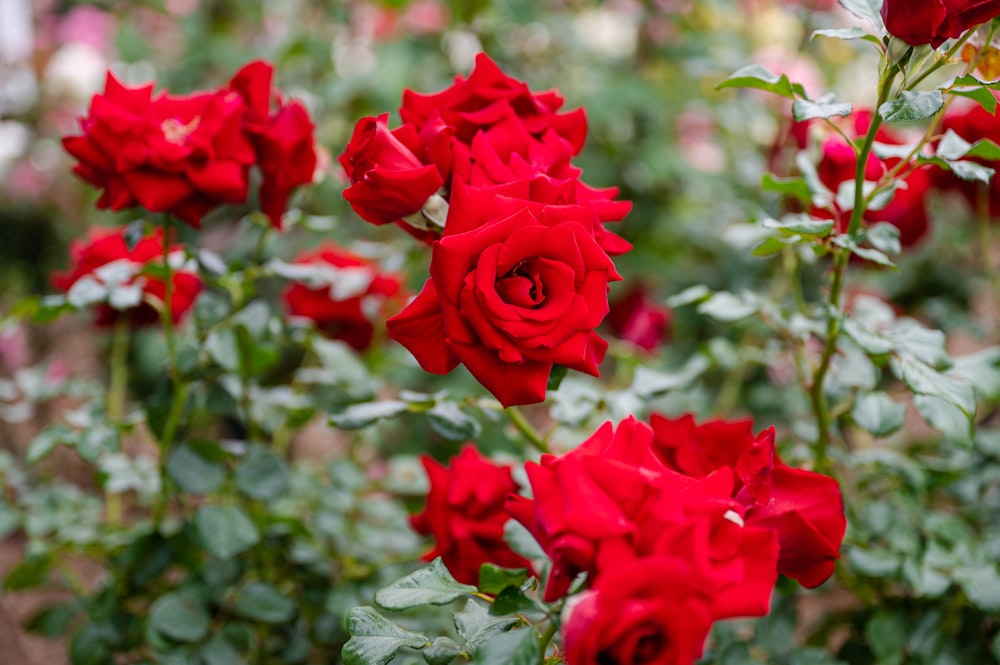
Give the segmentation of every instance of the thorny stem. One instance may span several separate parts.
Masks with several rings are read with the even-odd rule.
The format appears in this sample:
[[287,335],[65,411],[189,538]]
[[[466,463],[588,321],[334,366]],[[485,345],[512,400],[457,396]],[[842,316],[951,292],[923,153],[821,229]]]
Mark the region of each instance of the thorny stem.
[[[117,427],[125,419],[125,406],[127,387],[128,363],[127,365],[130,334],[130,321],[126,315],[120,314],[116,319],[112,334],[112,341],[110,359],[110,378],[106,409],[107,417],[110,423]],[[107,522],[112,525],[121,524],[123,508],[120,494],[105,491],[106,516]]]
[[537,449],[543,453],[549,453],[550,451],[547,442],[525,417],[517,406],[509,406],[505,410],[516,429],[522,433]]
[[541,634],[540,639],[540,650],[539,661],[540,665],[544,665],[546,658],[546,653],[548,646],[558,629],[558,622],[551,619],[544,633]]

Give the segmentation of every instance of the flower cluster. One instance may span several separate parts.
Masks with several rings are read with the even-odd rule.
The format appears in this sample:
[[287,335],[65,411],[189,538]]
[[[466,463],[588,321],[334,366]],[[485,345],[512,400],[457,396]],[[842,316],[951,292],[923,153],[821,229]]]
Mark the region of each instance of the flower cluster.
[[[126,317],[131,325],[138,326],[156,324],[161,320],[157,309],[166,299],[167,286],[164,279],[142,272],[146,266],[163,263],[165,251],[164,229],[155,229],[151,235],[141,239],[130,250],[125,236],[126,228],[108,229],[93,227],[85,239],[74,240],[69,247],[73,266],[70,272],[53,274],[52,283],[57,289],[67,292],[71,302],[81,305],[95,305],[97,326],[112,326],[122,317]],[[203,285],[196,273],[180,265],[171,274],[171,294],[169,306],[172,319],[176,323],[190,309]],[[184,256],[181,246],[172,246],[167,250],[171,262],[183,264]]]
[[701,655],[702,645],[714,620],[766,614],[779,572],[813,588],[830,576],[846,526],[839,485],[831,477],[785,466],[775,454],[773,427],[753,437],[749,422],[710,422],[698,427],[690,416],[675,420],[653,415],[651,426],[629,417],[615,428],[609,421],[575,450],[561,456],[544,455],[539,463],[525,464],[534,499],[511,495],[505,509],[533,534],[553,563],[543,596],[548,603],[564,596],[577,576],[585,572],[587,590],[574,600],[565,627],[566,656],[569,664],[660,662],[689,663]]
[[290,315],[311,320],[319,331],[331,338],[342,340],[358,351],[364,351],[371,345],[374,334],[374,320],[381,320],[388,300],[398,295],[401,288],[401,278],[394,274],[381,272],[373,262],[357,256],[329,242],[314,251],[299,255],[285,271],[285,275],[294,280],[284,292],[285,307]]
[[223,88],[179,97],[164,91],[154,97],[152,84],[134,88],[123,85],[109,71],[104,92],[93,97],[88,115],[80,120],[81,134],[63,138],[64,148],[78,160],[73,172],[102,191],[97,207],[118,210],[137,206],[151,212],[168,213],[197,228],[205,214],[221,204],[244,203],[248,196],[251,166],[257,165],[261,173],[260,204],[274,226],[279,228],[288,197],[296,186],[311,182],[316,163],[312,122],[303,106],[295,101],[286,102],[271,86],[272,65],[259,61],[248,64]]
[[525,84],[507,76],[483,53],[468,79],[458,77],[452,86],[436,94],[403,93],[402,126],[390,131],[386,115],[361,119],[340,161],[352,183],[343,195],[361,217],[374,224],[398,223],[412,235],[433,245],[429,279],[413,303],[387,322],[390,336],[407,347],[426,371],[443,375],[462,363],[504,406],[541,402],[554,364],[596,375],[608,344],[593,331],[608,313],[608,282],[620,279],[610,256],[628,251],[631,246],[604,226],[622,219],[632,206],[616,199],[617,189],[595,189],[585,185],[570,160],[581,150],[587,132],[584,111],[559,112],[564,100],[555,92],[533,93]]

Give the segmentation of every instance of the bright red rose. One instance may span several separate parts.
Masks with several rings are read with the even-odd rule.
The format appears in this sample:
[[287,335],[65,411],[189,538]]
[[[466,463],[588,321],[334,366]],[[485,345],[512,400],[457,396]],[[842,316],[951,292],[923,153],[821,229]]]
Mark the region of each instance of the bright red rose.
[[388,114],[382,114],[376,118],[370,117],[359,121],[345,150],[339,160],[352,184],[344,193],[345,198],[359,216],[371,223],[379,225],[393,222],[419,211],[427,200],[444,185],[444,178],[435,165],[422,163],[416,155],[420,150],[420,140],[413,125],[407,124],[391,131],[387,128]]
[[[933,181],[929,168],[918,168],[901,180],[904,186],[896,191],[890,203],[883,208],[866,210],[863,220],[867,223],[887,222],[899,229],[901,245],[905,247],[914,245],[923,238],[929,227],[929,218],[925,199]],[[855,151],[838,135],[832,133],[822,145],[823,154],[818,169],[819,179],[830,191],[834,198],[841,187],[854,181],[856,165]],[[868,159],[865,177],[868,182],[875,182],[900,162],[898,158],[882,159],[871,153]],[[842,210],[833,200],[833,213],[824,209],[813,209],[812,214],[819,217],[835,219],[838,232],[846,232],[851,216],[850,210]],[[860,137],[867,133],[872,117],[870,111],[857,111],[853,116],[853,128],[846,128],[849,135]],[[906,142],[886,128],[880,128],[876,138],[877,142],[900,146]]]
[[644,289],[640,286],[634,286],[610,306],[610,311],[607,321],[616,336],[646,351],[652,351],[664,343],[669,334],[672,318],[672,312],[667,306],[656,302],[648,298]]
[[570,611],[564,626],[564,643],[567,665],[690,665],[702,655],[704,644],[714,619],[711,609],[711,591],[693,583],[692,566],[681,557],[650,557],[608,570],[590,591],[583,593]]
[[80,162],[72,170],[85,181],[103,190],[97,207],[117,210],[139,206],[149,211],[169,213],[197,227],[203,215],[219,204],[243,202],[247,197],[249,167],[255,160],[254,151],[241,129],[246,106],[239,95],[231,91],[206,92],[180,97],[163,92],[154,98],[152,84],[134,89],[124,86],[109,71],[104,93],[93,97],[88,116],[80,120],[82,135],[63,138],[64,148]]
[[[86,238],[73,241],[70,246],[71,268],[68,272],[52,275],[52,282],[55,287],[70,294],[71,300],[77,297],[96,306],[96,323],[101,326],[113,326],[120,316],[126,316],[133,326],[158,324],[162,318],[154,303],[162,303],[166,296],[166,284],[164,280],[139,273],[149,264],[162,264],[164,252],[164,231],[158,227],[151,235],[140,240],[132,250],[128,249],[124,235],[125,227],[110,229],[93,227],[89,230]],[[173,321],[178,322],[191,307],[202,287],[201,279],[193,272],[174,267],[170,308]],[[171,256],[183,261],[183,250],[178,244],[170,248]]]
[[[982,108],[978,103],[964,103],[966,100],[956,100],[947,110],[942,120],[942,132],[951,130],[970,144],[985,139],[1000,141],[1000,120],[995,112],[991,113]],[[936,173],[938,186],[956,190],[968,201],[970,208],[978,213],[980,209],[980,197],[984,196],[987,203],[990,217],[1000,217],[1000,180],[995,176],[988,185],[980,182],[960,179],[951,172],[942,169]],[[974,161],[1000,171],[1000,162],[976,158]]]
[[511,517],[503,510],[507,496],[518,490],[509,466],[496,464],[484,457],[471,445],[466,444],[452,461],[450,470],[425,455],[422,460],[430,482],[430,488],[424,512],[411,518],[412,525],[420,533],[434,536],[437,544],[422,557],[428,562],[439,556],[456,580],[468,584],[478,584],[480,567],[485,562],[508,568],[531,568],[531,562],[512,551],[503,538],[504,526]]
[[607,294],[608,282],[620,278],[611,261],[594,239],[593,228],[600,224],[592,208],[574,205],[547,205],[501,196],[490,190],[459,188],[453,197],[443,238],[434,245],[430,269],[431,277],[415,300],[387,323],[389,335],[407,347],[426,371],[445,375],[460,363],[505,406],[543,402],[549,375],[555,363],[596,376],[608,344],[593,331],[608,313]]
[[578,574],[587,573],[591,581],[603,579],[604,572],[650,556],[677,556],[697,567],[699,586],[711,594],[712,617],[753,616],[766,613],[777,574],[777,543],[771,530],[744,526],[739,505],[733,498],[733,475],[727,468],[703,480],[693,479],[665,468],[651,448],[652,432],[649,426],[628,417],[616,429],[608,422],[576,449],[560,457],[544,455],[540,464],[525,464],[534,499],[514,496],[508,500],[507,510],[530,531],[554,563],[543,595],[547,602],[562,597]]
[[358,351],[363,351],[371,345],[374,332],[374,321],[383,319],[386,302],[400,292],[401,281],[399,276],[380,272],[373,263],[329,243],[315,251],[300,255],[291,265],[304,268],[301,281],[291,284],[284,293],[286,308],[291,315],[311,319],[319,330],[329,337],[342,340]]
[[889,33],[912,45],[931,44],[935,49],[947,39],[960,37],[966,30],[1000,16],[1000,0],[883,0],[881,13]]
[[731,468],[738,482],[734,485],[734,496],[744,509],[747,526],[758,526],[775,530],[780,544],[779,572],[795,579],[808,588],[819,586],[832,574],[846,527],[842,496],[837,481],[829,476],[787,466],[778,457],[774,448],[774,429],[770,428],[754,438],[750,421],[710,421],[698,426],[690,414],[673,420],[654,413],[650,419],[654,434],[654,446],[666,466],[693,477],[703,477],[723,468]]
[[[230,87],[241,95],[247,106],[243,127],[251,141],[262,178],[259,192],[260,206],[275,227],[280,229],[288,199],[295,188],[312,182],[317,162],[313,132],[314,126],[304,106],[296,101],[284,102],[279,91],[271,87],[274,66],[263,61],[255,61],[243,67],[230,81]],[[276,107],[272,113],[272,98]]]

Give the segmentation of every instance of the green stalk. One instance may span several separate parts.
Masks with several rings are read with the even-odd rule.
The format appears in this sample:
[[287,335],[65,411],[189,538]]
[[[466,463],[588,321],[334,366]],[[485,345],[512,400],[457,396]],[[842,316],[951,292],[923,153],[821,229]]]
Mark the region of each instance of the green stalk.
[[507,413],[516,429],[521,432],[530,443],[543,453],[550,453],[548,445],[546,441],[525,417],[517,406],[506,407],[505,412]]
[[[108,421],[117,428],[124,420],[128,375],[128,355],[130,336],[130,321],[126,315],[120,313],[116,319],[112,334],[110,361],[110,376],[106,410]],[[122,523],[123,509],[121,495],[105,491],[106,519],[109,525],[118,525]]]

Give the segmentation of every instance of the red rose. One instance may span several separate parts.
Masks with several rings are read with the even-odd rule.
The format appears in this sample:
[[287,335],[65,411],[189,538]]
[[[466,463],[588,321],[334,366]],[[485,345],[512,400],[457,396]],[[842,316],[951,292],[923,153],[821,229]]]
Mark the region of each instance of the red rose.
[[434,548],[424,555],[424,560],[429,561],[439,556],[456,580],[468,584],[478,584],[480,567],[485,562],[508,568],[531,568],[530,562],[510,549],[503,537],[505,524],[511,517],[503,510],[507,496],[518,489],[509,466],[497,465],[481,455],[473,446],[467,444],[452,461],[450,470],[425,455],[422,460],[430,481],[430,488],[424,512],[411,518],[412,525],[420,533],[434,536],[436,543]]
[[290,285],[283,294],[288,312],[292,315],[311,319],[319,330],[329,337],[342,340],[358,351],[363,351],[371,345],[374,331],[373,320],[381,320],[385,301],[400,292],[400,279],[397,275],[380,273],[372,263],[329,243],[315,251],[301,255],[294,260],[293,265],[311,268],[303,272],[303,281]]
[[376,117],[363,118],[356,126],[350,141],[339,160],[352,184],[344,193],[345,198],[360,217],[373,224],[386,224],[420,211],[424,204],[445,182],[438,168],[432,164],[423,164],[415,153],[420,152],[420,140],[413,125],[406,124],[390,132],[387,126],[388,113]]
[[571,607],[563,629],[567,665],[690,665],[702,655],[704,643],[714,620],[711,610],[711,592],[693,583],[692,566],[681,557],[650,557],[611,569]]
[[254,152],[241,129],[245,106],[239,95],[230,91],[206,92],[180,97],[162,93],[154,98],[152,85],[135,88],[124,87],[109,71],[104,93],[93,97],[88,116],[80,120],[82,135],[63,138],[63,145],[79,162],[73,169],[82,179],[103,190],[97,207],[118,210],[139,205],[149,211],[169,213],[197,227],[203,215],[219,204],[243,202],[247,195],[249,166],[255,161]]
[[931,44],[935,49],[947,39],[960,37],[966,30],[1000,16],[1000,0],[884,0],[881,10],[881,14],[889,33],[912,45]]
[[[929,227],[927,206],[925,199],[932,183],[930,171],[924,167],[909,173],[903,180],[904,187],[897,189],[890,203],[883,208],[866,210],[863,218],[866,223],[887,222],[900,230],[900,242],[902,246],[912,246],[922,239]],[[856,159],[854,148],[846,144],[840,135],[831,135],[822,145],[823,154],[818,169],[819,178],[835,197],[840,187],[855,180]],[[878,181],[883,175],[899,163],[899,158],[882,159],[870,153],[866,167],[865,179],[870,182]],[[843,210],[833,201],[833,213],[824,209],[813,209],[813,215],[826,218],[835,218],[838,232],[846,232],[851,216],[850,210]],[[866,134],[871,121],[871,111],[857,111],[853,116],[853,130],[848,129],[848,134],[860,137]],[[877,142],[900,146],[906,142],[887,129],[881,127],[876,138]]]
[[838,482],[829,476],[786,466],[774,451],[774,428],[769,428],[754,438],[750,421],[711,421],[699,426],[689,414],[673,420],[654,413],[651,418],[655,447],[666,466],[693,477],[702,477],[724,468],[732,469],[738,482],[734,487],[734,497],[744,507],[746,526],[758,526],[776,530],[780,548],[778,571],[810,588],[820,585],[832,574],[846,527],[842,497]]
[[[952,130],[967,142],[974,143],[983,139],[989,139],[996,142],[1000,139],[1000,121],[995,112],[991,113],[982,108],[978,103],[964,103],[965,100],[957,100],[946,111],[942,120],[942,132]],[[988,185],[980,182],[960,179],[951,172],[942,169],[936,172],[938,185],[961,193],[968,202],[970,208],[978,213],[980,209],[980,196],[984,194],[988,202],[988,214],[992,217],[1000,217],[1000,182],[995,175]],[[1000,162],[976,157],[975,161],[988,167],[1000,170]]]
[[[145,265],[162,264],[164,252],[164,231],[158,227],[151,235],[140,240],[132,250],[128,249],[124,235],[125,227],[110,229],[92,227],[85,240],[74,240],[70,246],[70,255],[73,265],[70,271],[53,275],[52,282],[55,287],[70,294],[70,298],[79,297],[96,305],[96,323],[101,326],[113,326],[120,316],[127,316],[132,325],[148,325],[160,322],[160,314],[151,302],[162,303],[166,296],[166,284],[162,279],[140,274]],[[173,321],[178,322],[191,307],[203,284],[195,273],[177,268],[173,273],[170,309]],[[183,258],[181,246],[171,246],[170,251],[172,256]]]
[[405,310],[387,322],[389,335],[407,347],[426,371],[445,375],[461,362],[505,406],[544,401],[549,374],[555,363],[596,376],[608,344],[593,331],[607,313],[607,282],[620,279],[613,264],[593,238],[593,227],[599,224],[591,207],[567,205],[544,205],[497,195],[494,191],[460,187],[453,198],[444,235],[434,246],[430,269],[431,277],[415,300]]
[[767,529],[743,526],[739,503],[733,500],[733,477],[728,468],[700,481],[666,469],[651,450],[652,430],[632,417],[621,422],[616,430],[608,422],[576,449],[560,457],[544,455],[540,464],[525,464],[535,499],[513,496],[508,501],[507,510],[532,533],[554,563],[543,595],[548,602],[563,596],[576,576],[585,571],[592,580],[601,580],[604,572],[650,556],[677,556],[697,567],[701,587],[710,591],[714,618],[765,614],[776,577],[777,546],[775,536]]
[[[283,214],[292,191],[297,187],[312,182],[317,160],[313,132],[314,126],[304,106],[296,101],[284,103],[279,92],[271,87],[273,66],[263,61],[255,61],[243,67],[230,82],[230,87],[242,96],[248,106],[243,128],[250,137],[262,178],[259,195],[261,208],[276,228],[281,228]],[[271,99],[274,98],[277,108],[271,112]]]
[[615,302],[611,304],[607,321],[616,336],[646,351],[652,351],[661,345],[668,337],[673,314],[669,308],[649,299],[641,286],[634,286]]

